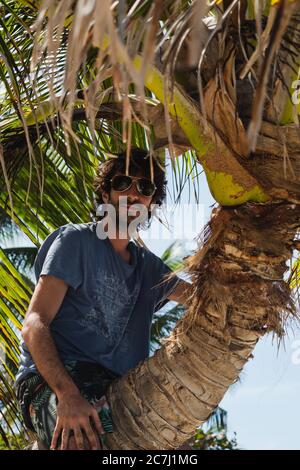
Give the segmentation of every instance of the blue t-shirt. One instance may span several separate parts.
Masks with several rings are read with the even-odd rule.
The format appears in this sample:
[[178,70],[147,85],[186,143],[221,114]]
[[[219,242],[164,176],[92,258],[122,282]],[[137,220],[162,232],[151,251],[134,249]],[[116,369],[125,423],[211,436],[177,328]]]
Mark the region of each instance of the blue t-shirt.
[[[49,326],[62,363],[75,360],[101,364],[116,373],[122,375],[149,356],[151,324],[153,313],[161,308],[168,301],[167,297],[174,288],[179,279],[175,277],[164,283],[164,277],[171,272],[161,259],[146,249],[138,246],[132,239],[128,246],[131,256],[130,265],[114,249],[109,239],[99,239],[96,233],[97,223],[66,224],[49,235],[39,250],[35,263],[35,273],[37,282],[40,275],[52,275],[64,280],[69,287],[57,314]],[[22,341],[21,350],[20,366],[16,379],[17,384],[29,373],[38,371],[26,345]]]

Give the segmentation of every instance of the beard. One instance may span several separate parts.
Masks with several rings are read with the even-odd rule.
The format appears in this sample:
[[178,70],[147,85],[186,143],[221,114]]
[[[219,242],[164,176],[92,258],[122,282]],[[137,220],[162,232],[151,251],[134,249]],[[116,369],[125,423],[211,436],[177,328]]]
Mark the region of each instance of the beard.
[[131,223],[138,217],[138,211],[134,211],[134,215],[129,215],[129,209],[127,208],[127,204],[131,205],[130,204],[127,199],[123,199],[119,198],[115,202],[110,196],[107,203],[111,205],[114,209],[114,219],[116,230],[122,238],[127,238],[127,236],[132,234],[136,229],[138,224]]
[[[114,209],[114,219],[117,232],[123,236],[121,237],[126,237],[129,235],[131,236],[137,230],[141,223],[148,219],[148,209],[143,204],[140,211],[138,208],[132,210],[133,215],[129,214],[130,208],[127,208],[127,203],[128,205],[141,204],[136,202],[131,204],[129,203],[128,198],[124,199],[120,198],[115,202],[110,196],[108,202]],[[138,218],[138,220],[134,221]]]

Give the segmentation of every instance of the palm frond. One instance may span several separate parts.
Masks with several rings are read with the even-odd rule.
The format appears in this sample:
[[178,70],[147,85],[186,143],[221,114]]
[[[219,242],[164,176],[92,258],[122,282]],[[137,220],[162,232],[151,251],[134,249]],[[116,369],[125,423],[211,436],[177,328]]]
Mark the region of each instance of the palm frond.
[[4,348],[8,351],[10,357],[16,366],[18,364],[19,344],[18,330],[21,330],[21,323],[27,309],[32,293],[31,289],[21,275],[7,257],[4,251],[0,247],[0,318],[1,322],[0,323],[3,336],[0,337],[0,342]]
[[179,304],[171,308],[169,307],[165,307],[161,310],[154,313],[151,328],[151,338],[150,349],[152,353],[161,346],[163,338],[166,338],[170,333],[179,319],[184,315],[185,311],[184,307]]
[[14,235],[14,224],[11,219],[1,207],[0,208],[0,239],[4,241],[6,241],[12,239]]
[[219,432],[223,431],[227,432],[227,411],[220,407],[217,407],[206,422],[205,424],[205,428],[210,430],[212,432]]
[[[248,128],[248,139],[249,151],[254,151],[256,147],[257,137],[261,126],[263,115],[263,111],[265,100],[268,81],[272,63],[275,55],[279,50],[283,36],[287,28],[291,18],[297,7],[296,2],[279,1],[273,4],[270,14],[269,19],[272,23],[270,27],[270,31],[267,35],[269,44],[266,49],[264,58],[260,68],[260,75],[258,78],[258,84],[253,102],[252,119]],[[271,15],[275,8],[276,10],[274,15]],[[262,47],[258,44],[259,50]]]
[[3,251],[7,257],[19,272],[27,272],[33,269],[34,262],[35,258],[37,254],[37,247],[29,247],[25,246],[25,247],[4,248]]
[[0,434],[5,444],[7,449],[15,448],[16,449],[21,449],[25,446],[20,443],[20,435],[23,435],[25,431],[20,410],[17,404],[18,404],[13,386],[13,381],[7,372],[7,368],[0,364]]
[[[180,304],[170,306],[167,304],[166,306],[154,313],[151,329],[151,343],[150,348],[152,353],[160,346],[163,339],[167,337],[177,322],[185,313],[185,308]],[[183,258],[187,256],[187,252],[181,244],[177,242],[174,242],[165,250],[161,256],[162,261],[173,271],[179,272],[184,268]]]
[[[24,431],[21,415],[13,387],[14,379],[19,363],[19,358],[20,352],[19,348],[21,323],[27,309],[32,292],[30,288],[9,259],[6,252],[0,248],[0,355],[0,433],[9,448],[12,445],[19,448],[17,436]],[[9,439],[4,438],[7,435],[11,435]],[[26,258],[30,258],[28,251]]]

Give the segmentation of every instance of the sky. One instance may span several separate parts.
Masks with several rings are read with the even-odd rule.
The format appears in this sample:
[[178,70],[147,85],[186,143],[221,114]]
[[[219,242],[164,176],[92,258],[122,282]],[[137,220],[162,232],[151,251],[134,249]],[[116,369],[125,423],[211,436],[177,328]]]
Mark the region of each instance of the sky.
[[[249,361],[242,372],[240,381],[232,386],[225,395],[220,405],[228,411],[228,434],[230,438],[236,433],[239,448],[252,450],[261,449],[286,449],[300,450],[300,435],[299,431],[300,413],[299,399],[300,395],[300,328],[294,327],[293,332],[290,327],[284,344],[278,349],[276,340],[272,342],[272,338],[269,334],[259,342],[254,351],[254,358]],[[214,201],[211,196],[204,176],[202,173],[199,177],[200,184],[199,203],[192,209],[185,205],[189,200],[189,193],[187,185],[183,191],[180,205],[172,214],[172,198],[168,194],[167,205],[171,210],[167,212],[167,218],[172,224],[171,232],[161,231],[161,225],[157,221],[153,221],[151,231],[142,233],[142,237],[149,249],[159,256],[172,242],[177,241],[185,242],[186,248],[196,249],[197,245],[195,239],[209,219]],[[172,195],[172,179],[169,164],[168,172],[169,188]],[[175,220],[185,227],[185,233],[181,233]],[[24,244],[24,239],[18,237],[15,242],[18,246]],[[190,202],[195,203],[191,190]],[[199,164],[199,174],[201,169]]]

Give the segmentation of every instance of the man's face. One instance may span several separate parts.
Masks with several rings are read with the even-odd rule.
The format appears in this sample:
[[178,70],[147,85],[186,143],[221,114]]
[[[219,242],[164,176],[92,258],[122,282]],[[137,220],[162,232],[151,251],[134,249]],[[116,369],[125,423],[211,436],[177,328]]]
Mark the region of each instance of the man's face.
[[[153,196],[145,196],[138,191],[136,185],[136,180],[134,180],[130,188],[122,192],[111,189],[110,194],[106,193],[102,195],[103,199],[106,204],[110,204],[114,207],[116,215],[116,225],[120,226],[121,223],[126,224],[127,227],[135,219],[141,215],[147,214],[151,204]],[[130,211],[130,207],[134,204],[138,204],[142,205],[143,211],[142,213],[134,208]],[[129,174],[134,178],[141,177],[145,177],[143,173],[139,172],[133,175]],[[124,172],[117,172],[115,175],[125,174],[125,170]]]

